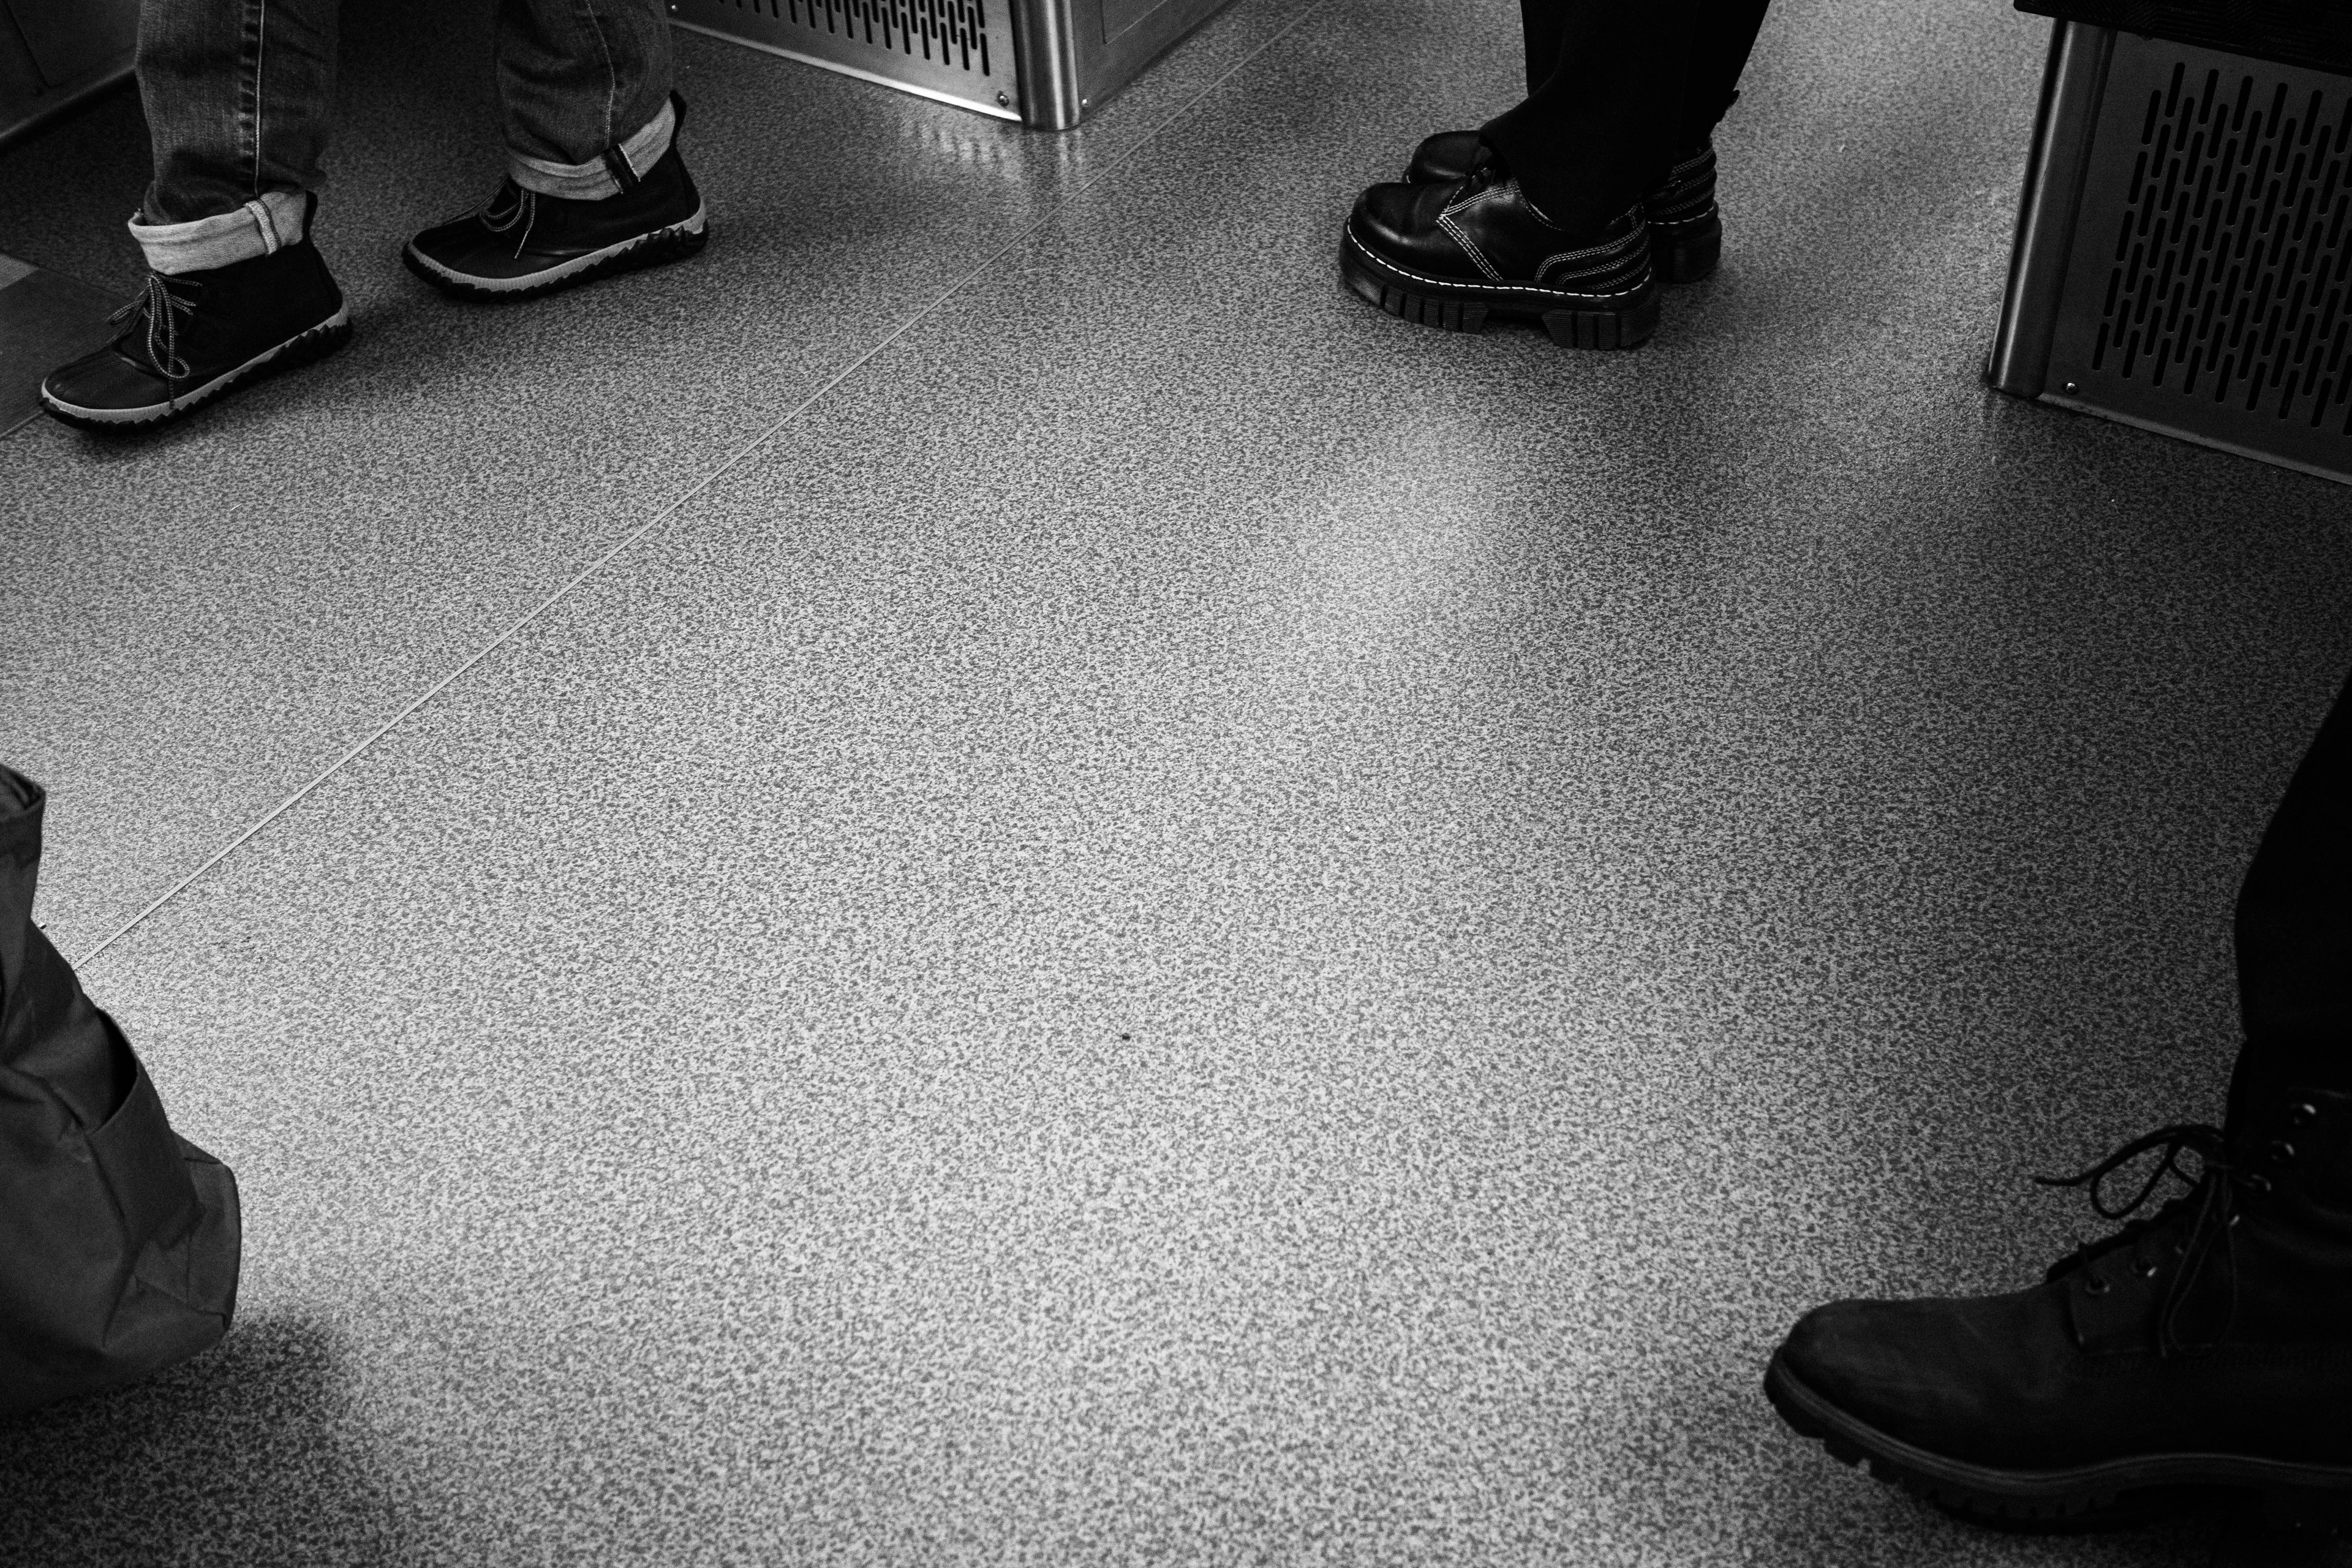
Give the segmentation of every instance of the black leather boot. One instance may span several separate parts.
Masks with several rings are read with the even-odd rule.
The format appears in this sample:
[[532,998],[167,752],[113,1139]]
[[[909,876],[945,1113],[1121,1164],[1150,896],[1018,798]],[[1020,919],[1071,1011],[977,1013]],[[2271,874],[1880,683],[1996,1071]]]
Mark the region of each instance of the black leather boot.
[[[487,301],[529,299],[608,275],[691,257],[708,243],[709,232],[705,204],[686,168],[675,131],[669,148],[640,176],[615,151],[605,157],[622,190],[601,200],[574,200],[546,195],[506,180],[483,207],[417,234],[403,252],[410,271],[448,294]],[[673,94],[677,131],[684,129],[685,101]]]
[[1378,184],[1360,195],[1345,228],[1341,258],[1343,278],[1351,290],[1393,315],[1450,331],[1477,331],[1490,316],[1539,322],[1565,347],[1633,348],[1652,335],[1658,319],[1657,289],[1650,256],[1648,229],[1638,206],[1592,236],[1571,236],[1542,216],[1489,151],[1462,180],[1450,184]]
[[[1721,250],[1721,221],[1716,196],[1717,162],[1710,142],[1678,158],[1665,178],[1642,200],[1643,215],[1650,226],[1653,259],[1659,279],[1669,285],[1699,281],[1716,271]],[[1450,184],[1465,177],[1483,146],[1476,130],[1436,133],[1419,144],[1403,176],[1408,184]]]
[[50,372],[38,389],[42,407],[53,417],[79,427],[108,432],[151,428],[169,423],[271,374],[318,359],[346,342],[352,331],[344,298],[310,239],[306,216],[304,238],[266,255],[213,268],[173,274],[151,273],[142,294],[113,315],[118,335],[108,346]]
[[[2274,1521],[2335,1527],[2352,1520],[2352,1093],[2274,1089],[2234,1108],[2229,1135],[2204,1125],[2166,1129],[2137,1141],[2068,1184],[2087,1184],[2103,1215],[2124,1219],[2193,1152],[2202,1168],[2187,1194],[2053,1265],[2042,1286],[2006,1295],[1970,1299],[1837,1302],[1805,1315],[1770,1361],[1766,1393],[1789,1424],[1830,1449],[1957,1512],[1994,1523],[2061,1525],[2125,1520],[2226,1492],[2256,1495]],[[2135,1199],[2111,1209],[2100,1188],[2121,1165],[2160,1155],[2158,1166]]]

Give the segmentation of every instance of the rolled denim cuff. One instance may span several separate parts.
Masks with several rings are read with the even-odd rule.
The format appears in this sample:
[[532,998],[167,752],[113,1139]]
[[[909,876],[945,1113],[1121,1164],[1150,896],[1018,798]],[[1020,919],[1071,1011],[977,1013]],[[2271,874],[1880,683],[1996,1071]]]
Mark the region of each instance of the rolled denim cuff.
[[625,162],[633,180],[642,178],[669,151],[677,121],[672,102],[666,100],[655,118],[619,145],[596,160],[578,164],[564,164],[509,151],[509,174],[520,187],[550,196],[575,200],[600,200],[620,194],[624,187],[611,163],[615,157]]
[[135,212],[128,226],[153,272],[173,274],[214,268],[264,256],[298,243],[305,237],[307,195],[299,191],[269,191],[227,213],[180,224],[145,225]]

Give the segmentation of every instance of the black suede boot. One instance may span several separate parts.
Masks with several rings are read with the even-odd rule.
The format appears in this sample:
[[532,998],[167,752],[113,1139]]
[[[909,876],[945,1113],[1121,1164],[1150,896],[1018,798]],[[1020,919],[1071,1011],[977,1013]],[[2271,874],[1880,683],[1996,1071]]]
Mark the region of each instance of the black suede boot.
[[[1660,280],[1669,285],[1699,281],[1716,271],[1721,249],[1721,221],[1716,196],[1717,162],[1710,142],[1677,158],[1666,177],[1642,200],[1643,213],[1650,227],[1653,262]],[[1453,184],[1467,176],[1482,148],[1479,132],[1474,131],[1440,132],[1420,142],[1403,176],[1407,184]]]
[[1540,322],[1562,346],[1609,349],[1635,347],[1655,331],[1659,307],[1646,225],[1638,205],[1592,236],[1572,236],[1543,216],[1490,152],[1485,150],[1469,174],[1452,184],[1378,184],[1361,194],[1347,224],[1341,255],[1343,279],[1354,292],[1393,315],[1444,330],[1475,331],[1491,317]]
[[709,242],[709,226],[703,200],[683,160],[678,140],[686,119],[685,100],[672,94],[676,126],[668,150],[640,175],[615,149],[604,157],[622,190],[596,201],[566,199],[527,190],[507,178],[484,206],[417,234],[403,251],[404,262],[413,273],[445,292],[465,299],[509,301],[529,299],[606,276],[691,257]]
[[271,374],[318,359],[348,342],[352,329],[344,299],[310,238],[306,216],[305,237],[271,253],[214,268],[173,274],[151,273],[141,295],[114,314],[118,333],[110,344],[54,371],[40,384],[43,409],[62,423],[109,433],[150,428],[169,423]]
[[[2208,1126],[2168,1128],[2135,1142],[2071,1184],[2088,1184],[2103,1215],[2119,1220],[2141,1206],[2187,1152],[2202,1167],[2187,1194],[2054,1265],[2041,1287],[1991,1298],[1833,1303],[1803,1317],[1769,1363],[1766,1393],[1789,1424],[1849,1463],[1867,1460],[1872,1473],[1986,1522],[2057,1525],[2124,1520],[2224,1492],[2255,1495],[2274,1521],[2335,1528],[2352,1520],[2352,1094],[2276,1087],[2237,1098],[2228,1135]],[[2099,1188],[2120,1165],[2160,1154],[2158,1167],[2132,1201],[2110,1209]]]

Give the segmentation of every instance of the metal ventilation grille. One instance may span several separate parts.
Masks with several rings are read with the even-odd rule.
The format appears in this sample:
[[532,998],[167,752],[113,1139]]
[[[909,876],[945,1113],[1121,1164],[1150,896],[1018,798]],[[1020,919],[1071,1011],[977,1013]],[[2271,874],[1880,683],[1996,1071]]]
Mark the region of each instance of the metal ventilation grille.
[[734,0],[734,9],[821,35],[831,44],[848,43],[985,77],[992,74],[991,44],[982,0]]
[[2092,369],[2332,434],[2352,435],[2352,95],[2260,85],[2252,75],[2209,68],[2197,80],[2185,64],[2174,64],[2168,86],[2149,92],[2090,361]]

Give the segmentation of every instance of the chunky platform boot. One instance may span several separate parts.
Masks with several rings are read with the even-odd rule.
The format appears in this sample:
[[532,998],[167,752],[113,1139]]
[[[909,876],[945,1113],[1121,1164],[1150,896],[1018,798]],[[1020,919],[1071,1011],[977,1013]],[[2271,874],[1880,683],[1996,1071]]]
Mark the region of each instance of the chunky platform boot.
[[[1703,279],[1717,270],[1721,250],[1721,221],[1716,196],[1717,162],[1710,142],[1679,157],[1661,184],[1643,198],[1642,210],[1650,226],[1653,261],[1660,281],[1669,284],[1686,284]],[[1467,176],[1483,146],[1476,130],[1436,133],[1420,143],[1403,176],[1407,184],[1453,184]]]
[[[1805,1315],[1770,1362],[1765,1391],[1786,1422],[1837,1456],[1965,1516],[1998,1525],[2065,1527],[2127,1521],[2230,1492],[2257,1498],[2272,1522],[2334,1530],[2352,1521],[2352,1094],[2289,1089],[2247,1097],[2228,1135],[2208,1126],[2171,1127],[2141,1138],[2066,1184],[2087,1185],[2102,1215],[2125,1219],[2193,1153],[2200,1168],[2187,1194],[2057,1263],[2034,1289],[1979,1299],[1836,1302]],[[2101,1188],[2120,1167],[2152,1157],[2158,1164],[2135,1199],[2110,1209]]]
[[1382,184],[1360,195],[1345,228],[1341,258],[1343,279],[1355,293],[1395,316],[1444,330],[1475,331],[1491,317],[1538,322],[1564,347],[1628,349],[1648,339],[1658,322],[1658,300],[1646,224],[1638,206],[1592,236],[1571,236],[1544,217],[1491,153],[1484,155],[1464,179],[1450,184]]

